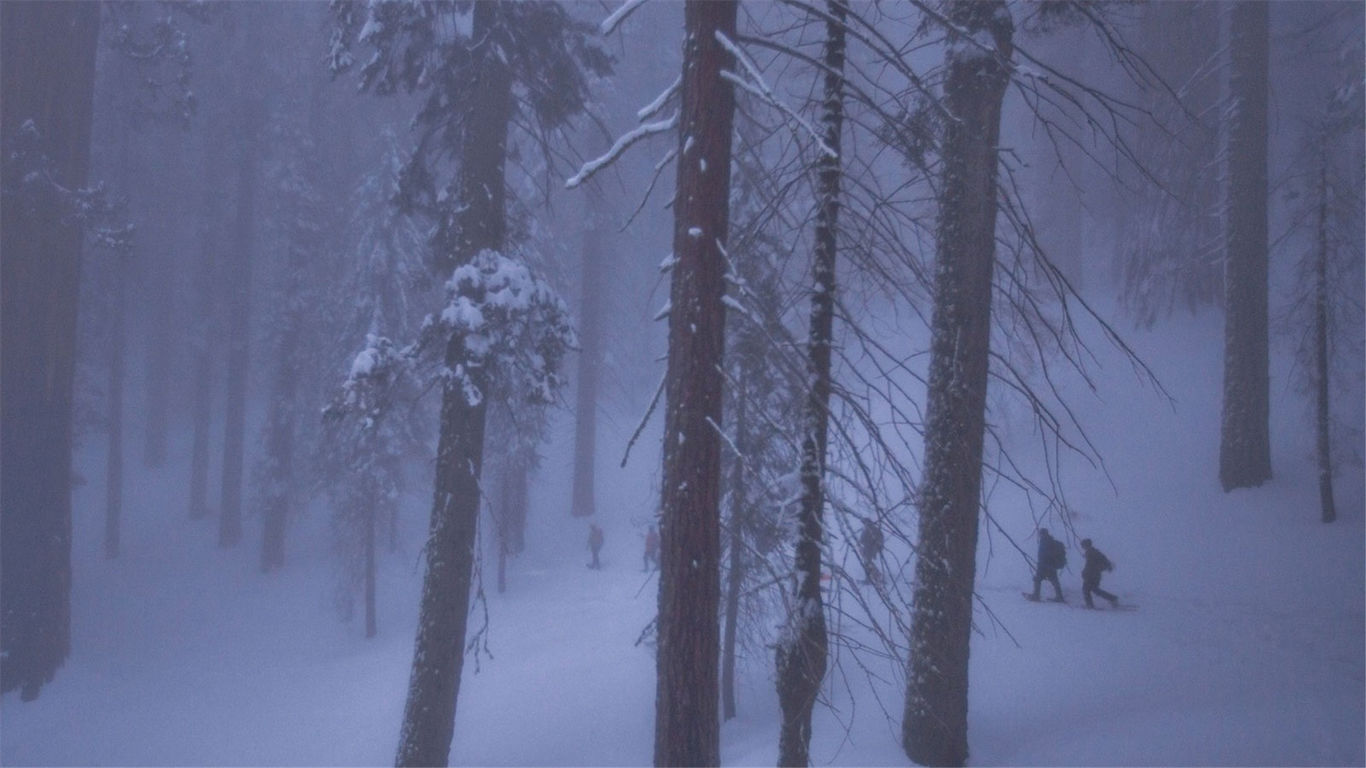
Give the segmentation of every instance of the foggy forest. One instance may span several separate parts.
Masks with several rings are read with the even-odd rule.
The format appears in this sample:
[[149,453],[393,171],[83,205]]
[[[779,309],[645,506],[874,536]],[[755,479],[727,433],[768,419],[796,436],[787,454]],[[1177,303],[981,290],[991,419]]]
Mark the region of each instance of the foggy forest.
[[2,0],[0,13],[0,765],[1361,765],[1366,763],[1366,97],[1366,5],[1353,1],[1170,0],[330,0]]

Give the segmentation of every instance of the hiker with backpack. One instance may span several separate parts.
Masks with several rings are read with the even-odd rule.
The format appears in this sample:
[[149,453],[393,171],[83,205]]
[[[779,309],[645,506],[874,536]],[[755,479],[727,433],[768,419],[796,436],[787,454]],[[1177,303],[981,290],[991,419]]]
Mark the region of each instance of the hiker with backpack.
[[1032,595],[1026,594],[1028,599],[1039,602],[1041,586],[1045,580],[1051,583],[1055,593],[1054,602],[1065,602],[1061,588],[1058,573],[1066,564],[1066,548],[1060,541],[1052,537],[1047,528],[1040,528],[1038,532],[1039,540]]
[[1118,600],[1116,595],[1100,588],[1100,582],[1103,573],[1113,570],[1114,565],[1101,551],[1092,545],[1090,538],[1082,540],[1081,545],[1084,552],[1085,562],[1082,571],[1083,595],[1086,607],[1093,608],[1092,594],[1098,595],[1110,602],[1112,607],[1117,606]]

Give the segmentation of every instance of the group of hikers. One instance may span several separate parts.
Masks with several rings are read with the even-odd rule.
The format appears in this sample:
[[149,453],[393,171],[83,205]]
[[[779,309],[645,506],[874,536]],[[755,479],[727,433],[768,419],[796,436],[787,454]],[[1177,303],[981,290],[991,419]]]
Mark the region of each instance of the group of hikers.
[[[1025,593],[1025,597],[1033,601],[1041,601],[1041,585],[1046,581],[1052,585],[1054,593],[1053,602],[1065,602],[1058,573],[1067,565],[1067,551],[1064,544],[1052,536],[1047,528],[1040,528],[1037,535],[1039,539],[1032,593]],[[1114,569],[1113,563],[1087,538],[1080,541],[1085,560],[1081,573],[1083,599],[1087,608],[1094,608],[1093,595],[1103,598],[1113,607],[1118,605],[1118,597],[1100,586],[1102,575]],[[882,576],[877,564],[885,541],[881,529],[876,520],[865,519],[859,539],[859,549],[865,572],[864,583],[881,584]],[[643,570],[648,572],[659,567],[659,535],[655,526],[650,524],[644,543]],[[599,555],[605,539],[602,528],[590,522],[588,544],[592,557],[589,569],[601,569]]]
[[[1042,583],[1047,580],[1053,587],[1055,602],[1066,602],[1061,589],[1058,573],[1066,564],[1066,548],[1062,542],[1052,536],[1046,527],[1038,530],[1039,540],[1032,594],[1026,594],[1027,599],[1039,602]],[[1118,596],[1101,588],[1100,584],[1103,573],[1113,570],[1113,564],[1092,542],[1090,538],[1081,540],[1085,561],[1081,572],[1084,604],[1089,608],[1094,608],[1093,594],[1108,601],[1112,607],[1118,605]]]
[[[643,570],[647,572],[658,568],[659,536],[655,526],[651,524],[645,537],[644,558]],[[602,528],[595,524],[590,522],[588,544],[593,559],[587,566],[591,569],[601,569],[600,553],[605,541],[605,536]]]

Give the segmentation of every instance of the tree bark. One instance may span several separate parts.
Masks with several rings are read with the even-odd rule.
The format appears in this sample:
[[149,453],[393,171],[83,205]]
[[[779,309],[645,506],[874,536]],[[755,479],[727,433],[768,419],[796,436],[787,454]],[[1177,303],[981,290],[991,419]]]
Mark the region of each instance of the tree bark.
[[[398,766],[446,765],[452,738],[461,674],[480,505],[479,479],[482,465],[486,410],[485,401],[469,404],[459,383],[451,379],[444,385],[435,482],[435,496],[426,549],[426,567],[416,644],[396,762]],[[481,60],[479,103],[470,111],[460,158],[460,184],[464,206],[459,215],[459,239],[451,256],[456,264],[467,262],[483,249],[502,249],[506,235],[505,166],[508,127],[512,110],[512,79],[506,64],[485,49]],[[482,39],[497,21],[498,3],[474,4],[472,39]],[[465,358],[463,335],[453,333],[446,348],[446,363],[452,367]],[[483,372],[476,370],[470,373],[475,385],[484,390]]]
[[1336,515],[1332,479],[1330,400],[1328,328],[1328,256],[1329,252],[1328,231],[1328,205],[1327,160],[1326,153],[1321,161],[1317,221],[1317,235],[1315,309],[1315,348],[1314,357],[1315,371],[1317,454],[1322,522],[1329,523],[1336,521]]
[[606,257],[602,227],[602,196],[597,184],[590,184],[588,196],[589,206],[581,260],[581,289],[579,323],[580,350],[577,377],[575,420],[575,445],[572,493],[572,514],[575,518],[592,516],[595,511],[595,467],[596,419],[599,373],[602,362],[601,294],[604,263]]
[[817,165],[817,206],[814,240],[810,326],[806,364],[809,387],[805,404],[800,475],[802,489],[798,514],[795,570],[798,581],[796,603],[776,652],[777,683],[782,719],[779,741],[779,766],[808,766],[812,713],[827,668],[828,640],[821,584],[821,553],[823,541],[824,479],[828,433],[838,223],[841,180],[840,153],[843,116],[843,80],[846,6],[842,0],[827,2],[828,14],[824,59],[823,140],[832,154],[822,153]]
[[735,39],[737,3],[692,0],[686,4],[680,142],[677,167],[673,246],[676,263],[672,273],[663,465],[654,764],[661,766],[719,764],[718,678],[719,508],[720,440],[716,431],[721,423],[725,272],[723,249],[729,226],[729,196],[734,92],[719,74],[732,60],[717,40],[717,33]]
[[[0,552],[5,574],[0,581],[0,691],[20,689],[22,700],[36,699],[43,684],[50,681],[70,651],[72,404],[82,231],[62,224],[63,214],[51,198],[39,200],[31,216],[8,200],[0,209],[0,451]],[[9,158],[22,124],[31,119],[42,136],[58,182],[70,189],[86,185],[89,162],[96,52],[101,8],[94,3],[4,2],[0,12],[0,157]]]
[[1226,316],[1223,403],[1220,451],[1220,480],[1224,490],[1258,486],[1271,478],[1269,411],[1268,271],[1267,187],[1269,7],[1266,3],[1233,3],[1232,24],[1230,92],[1233,102],[1228,133],[1228,183],[1226,220],[1225,293]]
[[968,664],[980,501],[988,368],[997,199],[998,148],[1002,102],[1009,77],[1013,27],[1005,2],[954,1],[946,9],[950,21],[974,40],[995,46],[988,53],[950,31],[943,102],[952,119],[946,121],[943,139],[934,295],[923,474],[919,505],[919,524],[906,703],[902,733],[903,747],[910,760],[927,765],[962,765],[967,757]]

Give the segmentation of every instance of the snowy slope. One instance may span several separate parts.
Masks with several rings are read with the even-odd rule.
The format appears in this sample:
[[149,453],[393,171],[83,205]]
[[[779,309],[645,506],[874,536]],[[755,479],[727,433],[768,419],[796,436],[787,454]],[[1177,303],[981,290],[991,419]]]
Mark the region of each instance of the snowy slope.
[[[1220,322],[1202,316],[1132,338],[1177,400],[1171,405],[1137,383],[1126,364],[1103,352],[1098,395],[1081,395],[1078,408],[1106,457],[1114,487],[1096,471],[1070,464],[1066,476],[1078,534],[1091,537],[1118,565],[1105,584],[1140,609],[1128,613],[1079,609],[1080,554],[1073,542],[1064,585],[1074,605],[1029,604],[1018,596],[1030,581],[1025,562],[984,538],[979,593],[1002,626],[981,612],[972,655],[971,762],[991,765],[1366,764],[1363,742],[1363,531],[1361,467],[1347,468],[1339,482],[1340,521],[1321,526],[1304,410],[1284,387],[1284,370],[1273,371],[1275,480],[1262,489],[1223,494],[1216,483]],[[77,492],[73,655],[36,702],[23,704],[11,693],[0,703],[0,764],[359,765],[391,763],[406,686],[420,576],[417,554],[427,503],[420,493],[410,503],[406,549],[382,559],[381,638],[365,641],[358,626],[338,623],[332,610],[324,546],[299,543],[326,531],[320,513],[299,523],[287,570],[269,577],[257,573],[251,537],[241,553],[214,549],[212,521],[186,522],[181,509],[183,467],[174,465],[148,478],[131,472],[123,559],[104,561],[99,549],[101,488],[94,482]],[[628,470],[617,470],[625,426],[610,435],[600,474],[601,520],[608,533],[604,571],[586,570],[585,523],[570,520],[564,507],[568,461],[562,434],[537,480],[528,552],[511,564],[509,593],[488,595],[489,655],[467,662],[457,715],[453,763],[492,765],[641,765],[652,760],[654,672],[650,647],[634,643],[654,612],[655,582],[640,572],[639,551],[657,457],[638,447]],[[847,658],[816,724],[812,758],[819,764],[905,764],[898,742],[900,682],[895,664],[881,670],[887,682],[870,691]],[[773,764],[778,714],[765,657],[748,659],[740,692],[741,716],[723,727],[723,761],[734,764]],[[1011,534],[1032,547],[1030,517],[1003,500],[992,511]],[[85,477],[102,477],[102,456],[92,448],[78,462]]]

